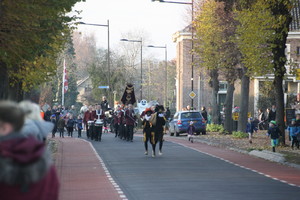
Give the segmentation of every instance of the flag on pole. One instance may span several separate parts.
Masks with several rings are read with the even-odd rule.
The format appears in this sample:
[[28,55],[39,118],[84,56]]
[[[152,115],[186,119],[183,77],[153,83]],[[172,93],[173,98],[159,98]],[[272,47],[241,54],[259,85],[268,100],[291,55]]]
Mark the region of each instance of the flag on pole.
[[65,59],[64,60],[64,68],[63,75],[63,79],[64,93],[66,93],[68,89],[68,79],[66,66]]

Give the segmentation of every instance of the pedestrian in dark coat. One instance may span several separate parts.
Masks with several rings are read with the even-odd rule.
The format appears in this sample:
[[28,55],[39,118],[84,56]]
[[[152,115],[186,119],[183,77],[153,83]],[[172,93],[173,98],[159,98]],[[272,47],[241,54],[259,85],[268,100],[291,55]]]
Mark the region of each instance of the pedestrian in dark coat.
[[155,135],[154,151],[152,153],[152,157],[154,157],[156,156],[155,147],[156,149],[156,145],[159,141],[159,155],[162,155],[163,138],[164,132],[164,128],[166,121],[164,114],[164,109],[163,105],[157,105],[155,109],[156,113],[152,114],[155,116],[156,114],[156,121],[154,125],[153,123]]
[[132,143],[133,139],[133,133],[134,135],[133,131],[136,121],[136,116],[134,112],[132,104],[130,104],[129,103],[128,108],[125,112],[125,116],[126,124],[127,132],[126,130],[127,136],[126,135],[127,141],[131,141]]
[[201,114],[205,121],[207,122],[208,118],[207,112],[205,107],[203,106],[201,110]]
[[143,129],[143,137],[144,135],[143,141],[144,139],[145,153],[143,154],[148,155],[148,142],[149,140],[152,146],[152,151],[155,152],[155,145],[154,147],[155,142],[154,133],[152,125],[150,121],[151,115],[152,114],[152,110],[149,108],[147,108],[144,112],[145,114],[143,118],[143,123],[142,121]]
[[73,137],[73,133],[75,124],[75,120],[74,120],[72,115],[69,115],[69,119],[67,119],[67,125],[66,125],[68,133],[68,136]]
[[279,145],[279,138],[281,135],[281,134],[280,130],[276,124],[276,121],[271,121],[269,125],[268,133],[267,134],[269,138],[270,136],[271,140],[272,151],[275,152],[275,147]]
[[61,115],[57,123],[57,127],[60,134],[60,137],[64,138],[64,128],[66,127],[66,123],[64,118],[63,115]]

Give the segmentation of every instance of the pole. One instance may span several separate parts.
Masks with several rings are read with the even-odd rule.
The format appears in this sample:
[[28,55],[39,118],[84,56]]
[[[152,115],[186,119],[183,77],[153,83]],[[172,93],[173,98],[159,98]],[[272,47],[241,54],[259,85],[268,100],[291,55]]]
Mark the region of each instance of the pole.
[[111,96],[110,91],[113,91],[111,90],[110,79],[110,74],[111,76],[110,69],[110,31],[109,24],[109,20],[107,20],[107,24],[108,36],[108,49],[107,56],[107,60],[108,64],[107,62],[108,68],[108,84],[109,88],[108,91],[109,101],[111,100]]
[[64,89],[65,75],[65,69],[66,71],[65,62],[65,58],[63,61],[63,74],[62,89],[62,106],[64,106]]
[[167,67],[168,69],[167,58],[167,45],[165,45],[165,78],[166,76],[165,83],[165,100],[166,104],[165,102],[165,107],[169,106],[168,105],[168,71]]
[[[194,0],[192,0],[192,21],[191,25],[192,31],[191,30],[192,34],[192,51],[191,49],[192,53],[191,51],[192,56],[191,61],[191,93],[194,89],[194,50],[193,52],[194,46],[194,29],[193,25],[194,15]],[[191,107],[194,109],[193,103],[194,104],[193,98],[191,98]]]
[[142,76],[142,37],[141,40],[141,80],[140,93],[140,102],[142,99],[142,79],[143,81]]

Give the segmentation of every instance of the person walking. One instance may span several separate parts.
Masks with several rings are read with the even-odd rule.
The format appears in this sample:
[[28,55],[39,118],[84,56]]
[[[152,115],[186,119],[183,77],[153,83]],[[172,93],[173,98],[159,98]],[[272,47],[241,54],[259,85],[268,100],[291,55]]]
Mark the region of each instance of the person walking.
[[152,110],[149,108],[147,108],[144,112],[145,114],[143,118],[142,127],[143,125],[143,138],[145,150],[145,155],[148,155],[148,142],[149,140],[152,147],[152,152],[156,151],[155,150],[154,142],[155,144],[153,128],[151,122],[150,124],[151,113],[152,115]]
[[298,126],[296,126],[296,119],[292,119],[291,123],[288,127],[287,129],[288,131],[291,142],[291,146],[293,150],[294,148],[294,144],[297,148],[298,150],[299,148],[299,143],[297,139],[297,137],[300,133],[300,127]]
[[0,200],[58,200],[59,183],[56,171],[46,145],[43,141],[39,141],[34,135],[30,135],[26,136],[20,132],[25,120],[24,119],[25,114],[17,103],[9,101],[0,101],[0,182]]
[[194,124],[193,126],[193,121],[190,121],[189,126],[187,130],[188,135],[188,139],[192,144],[193,142],[193,138],[194,134],[196,131]]
[[116,109],[113,114],[113,126],[114,124],[115,137],[118,137],[119,133],[119,126],[118,119],[118,115],[120,111],[120,109],[119,111],[120,107],[119,105],[114,109]]
[[71,137],[73,137],[73,133],[75,124],[75,119],[74,121],[73,116],[74,115],[70,114],[68,119],[67,122],[67,126],[66,124],[67,128],[68,136]]
[[281,135],[281,134],[280,130],[276,124],[276,123],[277,122],[272,120],[269,125],[269,128],[267,134],[270,139],[271,137],[271,141],[272,151],[275,152],[275,147],[279,145],[279,138]]
[[265,130],[265,122],[266,118],[264,113],[262,109],[259,109],[258,112],[258,122],[259,120],[258,126],[259,130]]
[[136,122],[136,116],[134,112],[132,104],[130,104],[129,103],[128,108],[125,112],[125,117],[127,130],[127,134],[126,135],[127,141],[129,141],[133,142],[133,134],[134,134],[133,132],[134,126]]
[[82,123],[83,125],[83,121],[81,115],[78,115],[77,120],[76,124],[77,123],[78,137],[79,138],[81,138],[81,133],[83,128]]
[[102,137],[102,131],[104,123],[105,115],[100,105],[97,105],[96,107],[95,114],[96,112],[95,116],[96,116],[95,120],[94,133],[91,138],[92,140],[94,139],[96,141],[101,141]]
[[94,106],[90,105],[88,111],[85,112],[83,120],[86,130],[88,140],[92,135],[93,133],[94,123],[95,118],[96,120],[96,115],[94,110],[93,112],[93,107]]
[[156,112],[154,113],[152,118],[156,119],[154,121],[150,119],[150,121],[154,127],[155,137],[154,148],[152,149],[154,149],[152,153],[152,157],[155,157],[156,155],[155,148],[156,150],[156,145],[159,141],[159,155],[162,155],[163,139],[164,131],[164,127],[166,120],[164,116],[164,109],[163,105],[157,105],[155,109]]
[[54,126],[52,132],[52,138],[54,138],[57,131],[57,126],[56,117],[54,113],[53,115],[51,115],[50,119]]
[[126,127],[125,112],[123,105],[124,106],[123,104],[120,108],[120,113],[119,111],[118,117],[119,133],[119,138],[125,140],[126,138],[126,134],[125,136],[126,130],[125,132]]
[[66,126],[66,122],[63,115],[61,115],[58,121],[57,126],[60,136],[60,137],[64,138],[64,129]]

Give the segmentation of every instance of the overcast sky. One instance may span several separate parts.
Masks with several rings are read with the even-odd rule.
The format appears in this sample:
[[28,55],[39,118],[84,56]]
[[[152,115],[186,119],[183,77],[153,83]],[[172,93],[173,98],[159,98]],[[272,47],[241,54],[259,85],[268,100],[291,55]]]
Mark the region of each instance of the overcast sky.
[[[112,49],[116,50],[120,44],[121,35],[130,32],[145,32],[148,42],[144,46],[151,45],[164,46],[166,43],[168,48],[168,60],[175,58],[176,53],[175,44],[172,40],[172,35],[176,32],[183,29],[187,24],[187,13],[190,5],[175,4],[154,2],[150,0],[86,0],[86,2],[82,2],[75,5],[74,10],[83,10],[79,17],[83,17],[80,21],[87,23],[102,24],[107,24],[107,20],[110,20],[110,44]],[[100,47],[107,48],[107,29],[104,27],[89,26],[83,25],[79,25],[78,30],[84,34],[94,34],[97,40],[97,45]],[[144,49],[145,54],[153,54],[155,58],[163,60],[164,58],[164,49],[143,48]],[[192,2],[189,0],[177,0],[183,2]],[[130,39],[140,39],[138,38],[127,38]]]

